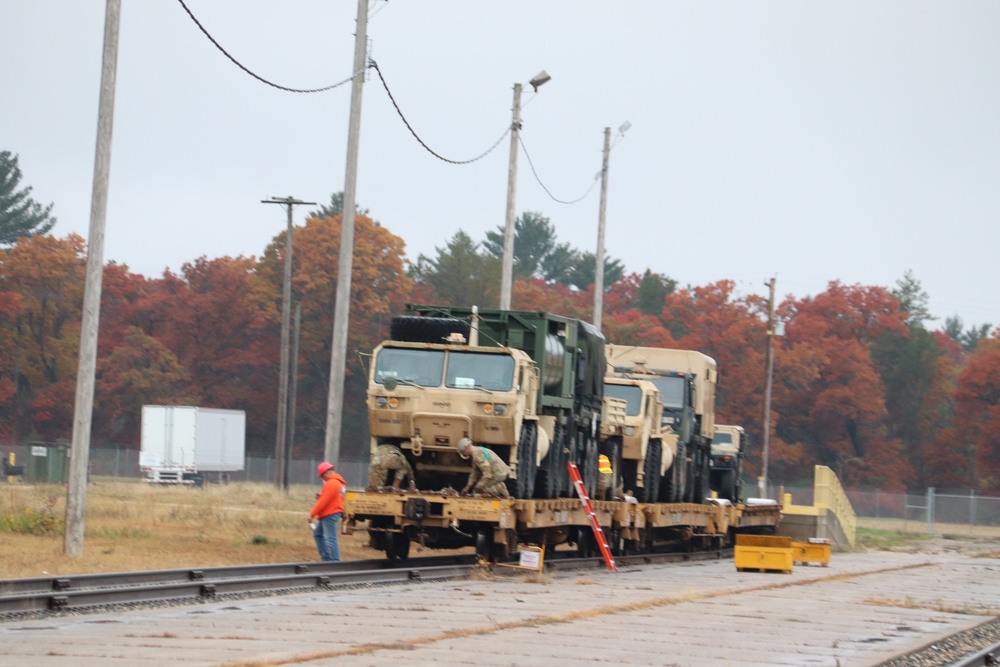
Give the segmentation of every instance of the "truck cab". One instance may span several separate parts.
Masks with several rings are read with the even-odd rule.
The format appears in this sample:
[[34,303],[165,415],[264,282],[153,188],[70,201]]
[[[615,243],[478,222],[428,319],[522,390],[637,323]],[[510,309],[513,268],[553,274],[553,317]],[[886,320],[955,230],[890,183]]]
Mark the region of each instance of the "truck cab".
[[749,443],[749,437],[742,427],[733,425],[716,425],[715,433],[711,447],[710,486],[717,496],[735,503],[742,502],[742,462],[745,455],[745,449]]

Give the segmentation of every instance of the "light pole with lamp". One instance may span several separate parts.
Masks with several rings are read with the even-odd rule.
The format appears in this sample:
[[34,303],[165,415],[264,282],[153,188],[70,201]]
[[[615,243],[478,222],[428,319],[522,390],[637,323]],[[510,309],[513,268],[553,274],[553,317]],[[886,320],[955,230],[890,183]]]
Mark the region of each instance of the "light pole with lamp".
[[[511,141],[508,180],[508,189],[503,244],[500,306],[500,310],[510,310],[511,296],[514,238],[517,162],[519,135],[521,124],[520,110],[522,85],[515,82],[512,112]],[[542,85],[552,78],[543,70],[529,81],[535,92]]]
[[[611,146],[610,139],[610,128],[606,127],[604,131],[604,143],[601,176],[601,188],[599,210],[598,233],[597,248],[595,262],[594,302],[593,325],[600,331],[602,323],[604,281],[604,269],[607,187],[609,160]],[[631,127],[631,123],[626,120],[618,129],[621,136]]]

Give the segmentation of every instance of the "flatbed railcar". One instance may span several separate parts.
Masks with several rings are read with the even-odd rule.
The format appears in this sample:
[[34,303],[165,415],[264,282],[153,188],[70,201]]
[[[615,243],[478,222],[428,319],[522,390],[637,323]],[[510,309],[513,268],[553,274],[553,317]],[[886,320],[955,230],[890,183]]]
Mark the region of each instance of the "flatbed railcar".
[[[390,561],[408,558],[412,542],[431,548],[453,548],[474,547],[479,556],[492,562],[513,558],[524,544],[551,546],[574,544],[582,556],[596,552],[588,514],[578,498],[532,499],[468,497],[439,492],[391,492],[351,491],[347,493],[345,531],[353,532],[360,522],[366,522],[372,546],[385,552]],[[725,500],[709,500],[704,503],[642,503],[616,500],[590,502],[613,553],[622,554],[646,550],[662,544],[685,550],[721,548],[731,543],[738,532],[771,533],[781,520],[781,506],[777,504],[733,504]]]

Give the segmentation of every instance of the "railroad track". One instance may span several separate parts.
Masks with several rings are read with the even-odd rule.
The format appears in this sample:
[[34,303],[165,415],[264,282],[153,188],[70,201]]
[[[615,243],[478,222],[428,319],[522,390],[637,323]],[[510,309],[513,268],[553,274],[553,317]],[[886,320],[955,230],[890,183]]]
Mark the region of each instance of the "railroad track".
[[[241,594],[361,585],[402,583],[418,580],[438,580],[467,576],[477,563],[474,555],[425,556],[396,562],[382,559],[197,568],[0,580],[0,615],[42,611],[58,612],[125,603],[140,603],[170,600],[206,601],[227,594]],[[681,562],[691,560],[713,560],[732,556],[732,550],[684,553],[676,552],[616,556],[618,565],[637,565],[660,562]],[[600,557],[579,558],[572,552],[554,552],[546,558],[546,565],[552,570],[581,569],[605,566]]]
[[467,574],[475,564],[475,556],[436,556],[401,562],[378,560],[297,563],[165,570],[20,579],[0,580],[0,614],[40,611],[64,611],[96,606],[169,600],[206,600],[225,594],[320,588],[340,586],[396,583],[424,579],[429,580],[453,578]]

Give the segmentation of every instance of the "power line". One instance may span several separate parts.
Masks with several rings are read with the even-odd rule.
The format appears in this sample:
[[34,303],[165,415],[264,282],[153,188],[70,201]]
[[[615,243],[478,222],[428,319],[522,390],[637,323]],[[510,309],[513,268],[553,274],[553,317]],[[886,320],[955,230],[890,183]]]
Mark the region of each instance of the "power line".
[[265,79],[252,71],[241,63],[233,56],[224,49],[219,43],[198,20],[187,6],[183,0],[177,0],[189,16],[202,32],[212,43],[221,52],[232,62],[242,70],[259,81],[274,88],[289,92],[302,93],[313,93],[324,92],[338,87],[352,81],[358,73],[356,72],[344,80],[334,84],[320,88],[306,89],[300,89],[292,88],[280,85]]
[[521,147],[524,151],[526,157],[535,179],[552,200],[558,203],[570,205],[580,202],[590,194],[598,182],[602,172],[600,171],[595,174],[593,182],[584,194],[575,199],[566,201],[559,199],[552,194],[540,178],[536,170],[522,139],[519,138]]
[[466,160],[454,160],[446,158],[436,152],[427,145],[419,136],[407,120],[391,92],[380,69],[374,60],[369,60],[369,66],[376,71],[391,101],[403,123],[422,147],[434,156],[447,163],[457,165],[463,165],[475,162],[483,158],[497,148],[506,136],[510,133],[511,129],[507,128],[494,144],[484,152],[473,158]]

